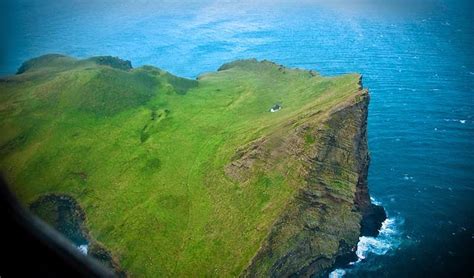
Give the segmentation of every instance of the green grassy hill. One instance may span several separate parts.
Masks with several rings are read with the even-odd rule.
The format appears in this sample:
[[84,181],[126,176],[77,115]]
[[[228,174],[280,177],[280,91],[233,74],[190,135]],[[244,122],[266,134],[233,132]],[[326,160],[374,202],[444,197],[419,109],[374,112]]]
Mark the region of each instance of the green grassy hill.
[[[129,62],[110,57],[99,57],[83,60],[57,55],[47,55],[26,62],[15,76],[4,77],[0,82],[0,169],[23,204],[29,204],[43,194],[58,193],[73,196],[85,211],[87,225],[92,237],[106,246],[130,276],[238,276],[247,268],[267,237],[273,225],[301,189],[308,183],[304,153],[318,143],[317,128],[323,128],[333,112],[366,99],[366,92],[359,87],[360,75],[351,74],[334,77],[323,77],[313,72],[286,68],[267,61],[245,60],[223,65],[217,72],[205,74],[194,80],[180,78],[158,68],[147,66],[133,69]],[[328,185],[349,200],[354,200],[355,185],[342,181]],[[283,108],[273,114],[268,110],[277,102]],[[296,145],[288,141],[296,133],[302,138]],[[305,132],[294,133],[306,125]],[[288,152],[297,147],[300,152]]]

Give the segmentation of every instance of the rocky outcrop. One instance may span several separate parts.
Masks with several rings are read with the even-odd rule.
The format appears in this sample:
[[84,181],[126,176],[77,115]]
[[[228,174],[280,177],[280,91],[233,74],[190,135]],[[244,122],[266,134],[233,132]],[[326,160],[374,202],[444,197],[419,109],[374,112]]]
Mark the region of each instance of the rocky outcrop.
[[98,56],[89,58],[84,60],[80,60],[60,54],[46,54],[29,60],[23,63],[17,71],[17,75],[32,71],[40,70],[42,69],[57,70],[69,68],[76,67],[80,65],[86,65],[91,63],[91,62],[97,65],[105,66],[116,69],[125,71],[129,71],[133,69],[131,62],[128,60],[123,60],[117,57],[109,56]]
[[71,63],[75,60],[74,59],[64,55],[60,54],[46,54],[26,61],[20,66],[16,73],[17,75],[25,73],[25,72],[34,70],[46,67],[50,67],[52,65],[56,65],[60,63]]
[[98,65],[102,65],[107,66],[118,69],[128,71],[126,70],[130,70],[133,68],[130,60],[123,60],[117,57],[109,56],[97,56],[87,59],[94,62]]
[[[288,204],[285,210],[272,227],[259,250],[241,276],[246,277],[270,277],[309,276],[323,273],[335,263],[337,258],[346,257],[354,252],[361,232],[361,226],[365,229],[364,233],[373,234],[385,217],[383,208],[371,204],[367,186],[367,173],[369,162],[367,142],[367,112],[369,99],[368,91],[361,89],[353,98],[331,112],[323,122],[315,116],[306,118],[286,140],[292,141],[290,155],[296,156],[304,163],[305,183],[298,190],[297,194]],[[236,160],[226,170],[233,173],[236,178],[242,178],[241,169],[250,167],[253,162]],[[254,159],[257,148],[253,147],[249,153],[238,155],[244,158],[248,156]],[[231,171],[233,167],[237,167],[235,171]]]
[[116,277],[126,277],[127,275],[125,271],[121,269],[117,259],[100,243],[91,236],[86,226],[86,215],[84,211],[77,201],[72,196],[56,194],[47,194],[41,196],[30,204],[29,208],[33,213],[71,241],[76,246],[87,246],[86,254],[95,259],[108,268],[113,271]]

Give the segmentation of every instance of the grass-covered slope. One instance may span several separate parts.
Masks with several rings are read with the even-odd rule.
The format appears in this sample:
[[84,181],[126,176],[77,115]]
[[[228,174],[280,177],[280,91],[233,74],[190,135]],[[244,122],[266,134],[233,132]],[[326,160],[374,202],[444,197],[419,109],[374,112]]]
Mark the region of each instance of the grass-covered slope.
[[[25,204],[30,204],[40,196],[49,193],[67,194],[76,198],[85,211],[87,225],[92,237],[102,243],[118,258],[123,269],[133,276],[237,276],[247,269],[286,208],[294,206],[294,199],[308,184],[308,160],[302,156],[318,144],[318,128],[327,127],[332,113],[366,99],[366,93],[359,85],[360,75],[351,74],[334,77],[323,77],[312,72],[285,68],[270,62],[251,60],[239,61],[224,65],[216,72],[203,75],[196,80],[180,78],[150,66],[133,69],[129,62],[110,57],[99,57],[83,60],[57,55],[47,55],[29,61],[21,67],[18,74],[0,80],[0,168],[13,190]],[[354,199],[357,177],[355,172],[345,180],[334,181],[327,179],[327,187],[350,201]],[[272,114],[269,110],[277,102],[283,108]],[[296,145],[286,139],[299,135]],[[269,267],[265,266],[254,273],[267,273]]]

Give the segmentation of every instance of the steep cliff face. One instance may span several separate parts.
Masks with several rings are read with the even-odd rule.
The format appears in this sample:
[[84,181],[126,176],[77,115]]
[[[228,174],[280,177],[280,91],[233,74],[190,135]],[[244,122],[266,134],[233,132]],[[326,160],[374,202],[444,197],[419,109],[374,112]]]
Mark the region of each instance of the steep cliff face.
[[243,277],[269,277],[308,276],[322,273],[333,265],[338,257],[347,255],[354,251],[361,232],[361,225],[370,226],[372,233],[380,228],[380,220],[368,219],[375,214],[384,218],[383,209],[371,204],[367,186],[367,173],[369,162],[367,142],[367,112],[369,99],[368,92],[361,88],[357,96],[331,112],[323,123],[307,118],[303,124],[295,129],[295,133],[289,137],[300,138],[310,144],[292,144],[298,151],[292,152],[302,160],[307,170],[304,184],[276,222],[256,255],[242,274]]

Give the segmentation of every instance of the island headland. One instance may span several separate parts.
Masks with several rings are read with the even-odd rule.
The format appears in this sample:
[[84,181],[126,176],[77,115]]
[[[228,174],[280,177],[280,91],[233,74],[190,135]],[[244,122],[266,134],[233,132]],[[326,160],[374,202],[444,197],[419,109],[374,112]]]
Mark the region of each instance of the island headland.
[[[91,243],[91,252],[120,275],[143,276],[218,276],[275,277],[323,275],[336,264],[351,260],[360,236],[376,236],[386,215],[382,207],[371,204],[367,182],[367,174],[370,160],[367,143],[368,90],[363,87],[359,73],[325,77],[314,71],[287,68],[269,61],[241,60],[225,64],[215,72],[203,74],[194,80],[179,77],[153,66],[133,67],[130,61],[108,56],[79,59],[57,54],[50,54],[29,60],[20,67],[17,74],[0,78],[0,154],[0,171],[22,203],[78,244]],[[66,217],[67,223],[57,219]]]

